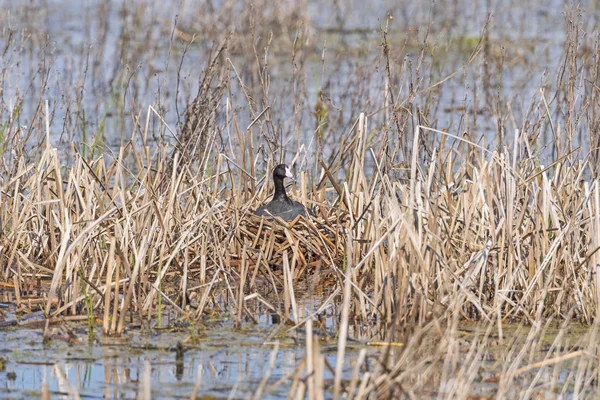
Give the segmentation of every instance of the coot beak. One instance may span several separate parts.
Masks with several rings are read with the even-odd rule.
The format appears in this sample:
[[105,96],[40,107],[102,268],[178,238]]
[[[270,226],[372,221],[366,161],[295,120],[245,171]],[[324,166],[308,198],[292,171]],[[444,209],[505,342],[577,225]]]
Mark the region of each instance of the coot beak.
[[286,177],[292,179],[294,179],[294,175],[292,173],[289,167],[286,166],[285,170],[286,174]]

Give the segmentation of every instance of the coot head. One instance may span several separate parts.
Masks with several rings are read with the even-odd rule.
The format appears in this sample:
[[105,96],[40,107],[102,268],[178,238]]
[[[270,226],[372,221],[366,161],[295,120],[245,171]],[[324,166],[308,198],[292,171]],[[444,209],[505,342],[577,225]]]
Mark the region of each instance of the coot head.
[[293,179],[294,177],[290,169],[287,165],[283,164],[278,164],[273,171],[273,180],[276,181],[280,178],[282,179],[287,177],[288,178]]

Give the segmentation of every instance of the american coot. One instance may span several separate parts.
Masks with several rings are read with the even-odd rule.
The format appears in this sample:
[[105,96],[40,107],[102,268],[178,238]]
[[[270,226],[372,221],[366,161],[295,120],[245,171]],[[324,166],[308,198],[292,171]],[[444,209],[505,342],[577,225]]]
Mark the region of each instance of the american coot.
[[271,202],[258,208],[255,213],[257,216],[263,216],[261,215],[280,217],[286,221],[290,221],[294,219],[299,215],[306,216],[306,210],[303,205],[290,199],[287,195],[283,182],[285,178],[294,178],[288,166],[284,164],[279,164],[273,171],[273,178],[275,190],[274,196]]

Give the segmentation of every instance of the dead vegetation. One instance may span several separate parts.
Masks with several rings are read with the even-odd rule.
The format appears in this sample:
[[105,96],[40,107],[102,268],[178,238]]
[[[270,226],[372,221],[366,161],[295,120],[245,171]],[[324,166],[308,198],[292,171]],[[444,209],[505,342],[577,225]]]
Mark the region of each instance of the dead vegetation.
[[[517,74],[523,63],[505,66],[493,19],[483,24],[477,40],[462,40],[467,49],[441,70],[428,33],[420,33],[420,41],[399,40],[390,17],[370,42],[382,46],[359,61],[343,58],[343,42],[317,49],[303,7],[287,10],[252,8],[243,15],[241,30],[223,33],[218,24],[232,26],[227,9],[222,9],[200,28],[176,20],[172,25],[166,73],[177,77],[174,96],[166,90],[148,107],[134,94],[145,77],[124,69],[109,79],[116,94],[108,109],[116,109],[116,126],[121,127],[121,144],[106,150],[105,116],[86,126],[86,102],[80,97],[70,104],[59,141],[55,129],[62,106],[48,94],[48,68],[31,75],[30,92],[13,91],[0,105],[2,121],[0,291],[24,313],[42,310],[46,320],[90,314],[102,320],[104,334],[123,334],[132,314],[150,325],[168,306],[184,320],[199,321],[212,312],[231,311],[239,325],[253,317],[248,304],[263,303],[290,325],[305,325],[308,331],[306,363],[290,377],[292,392],[319,399],[325,389],[323,356],[312,333],[313,314],[299,318],[297,287],[325,290],[338,311],[338,359],[331,388],[335,397],[345,392],[349,398],[466,397],[487,378],[494,386],[490,396],[514,398],[538,392],[540,382],[551,382],[543,390],[587,394],[598,393],[596,341],[599,304],[600,190],[597,178],[597,73],[599,62],[583,34],[580,10],[567,12],[564,45],[552,84],[544,81],[528,103],[516,110],[522,94],[508,95],[500,78],[507,68]],[[287,223],[255,217],[252,212],[269,197],[268,173],[280,160],[296,165],[300,176],[291,189],[294,198],[316,210],[316,216]],[[366,354],[361,353],[351,381],[342,381],[341,371],[348,332],[365,332],[358,326],[369,326],[368,332],[357,339],[389,343],[375,372],[360,370]],[[197,37],[213,31],[216,45],[197,44],[204,61],[195,84],[185,84],[184,66]],[[12,57],[22,56],[18,47],[29,40],[6,30],[3,86],[16,68]],[[503,335],[505,322],[521,322],[532,328],[524,342]],[[576,343],[569,342],[563,335],[573,320],[594,327]],[[533,352],[547,345],[543,338],[550,327],[548,320],[564,323],[540,361]],[[485,328],[462,342],[458,321],[483,321]],[[489,341],[500,341],[506,354],[490,355]],[[439,41],[448,28],[429,22],[429,28]],[[270,61],[272,46],[293,62]],[[77,93],[93,84],[82,70]],[[570,362],[570,376],[558,379],[561,363]],[[181,100],[185,103],[174,130],[170,124]],[[79,128],[84,139],[64,144]],[[479,84],[473,96],[459,87]],[[345,77],[332,76],[345,65],[350,73]],[[157,86],[164,89],[172,82],[166,76]],[[270,388],[264,384],[256,392],[257,399]],[[310,83],[309,71],[319,74],[316,84]],[[494,368],[484,361],[491,356],[497,361]],[[139,15],[125,6],[121,13]],[[416,57],[408,52],[420,44]],[[457,115],[442,119],[444,111]]]

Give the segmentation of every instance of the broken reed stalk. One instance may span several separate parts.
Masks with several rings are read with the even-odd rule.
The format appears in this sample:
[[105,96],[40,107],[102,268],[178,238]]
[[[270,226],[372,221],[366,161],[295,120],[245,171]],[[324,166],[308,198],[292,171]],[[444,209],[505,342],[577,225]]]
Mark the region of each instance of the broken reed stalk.
[[241,329],[242,323],[242,319],[244,308],[244,290],[246,285],[247,271],[248,273],[247,264],[247,253],[245,245],[242,251],[240,274],[239,283],[238,303],[238,307],[236,315],[236,325],[237,329]]
[[591,203],[588,207],[590,210],[594,210],[593,226],[594,226],[593,234],[591,240],[595,249],[598,249],[592,254],[591,260],[592,270],[594,274],[596,311],[595,320],[600,321],[600,252],[598,251],[600,248],[600,191],[599,182],[595,181],[592,187],[593,193],[593,208]]
[[292,310],[292,315],[295,322],[298,322],[298,308],[296,302],[293,280],[293,271],[291,267],[290,267],[287,250],[283,250],[283,261],[284,281],[285,283],[284,290]]
[[[346,234],[346,246],[347,252],[345,256],[345,269],[344,284],[342,308],[339,328],[338,341],[334,382],[334,388],[333,399],[337,400],[341,392],[341,382],[344,363],[349,320],[350,307],[352,296],[352,288],[351,281],[353,277],[352,273],[354,265],[353,260],[354,255],[353,250],[353,238],[352,229],[349,229]],[[348,188],[344,184],[345,192],[349,198]],[[350,219],[351,227],[353,224],[353,219],[351,215]]]
[[[115,266],[115,251],[116,239],[114,235],[110,239],[107,271],[106,274],[106,287],[104,297],[104,305],[103,328],[103,333],[106,335],[110,333],[110,319],[111,301],[111,292],[112,294],[111,285],[112,279]],[[120,285],[116,284],[115,287],[116,288]]]

